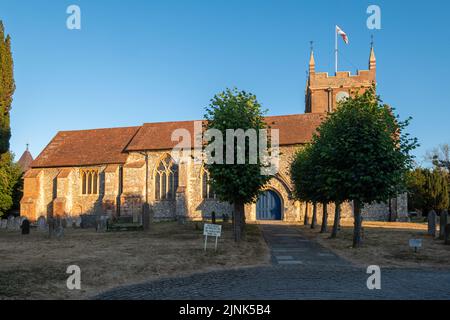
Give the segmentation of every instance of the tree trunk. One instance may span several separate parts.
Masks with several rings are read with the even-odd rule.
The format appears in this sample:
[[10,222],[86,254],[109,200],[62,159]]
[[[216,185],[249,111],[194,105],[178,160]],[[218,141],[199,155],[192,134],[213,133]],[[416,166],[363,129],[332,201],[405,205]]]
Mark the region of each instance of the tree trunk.
[[327,203],[323,203],[323,210],[322,223],[320,233],[326,233],[328,228],[327,222],[328,218]]
[[357,248],[361,246],[361,229],[362,225],[361,212],[361,204],[358,200],[354,200],[354,221],[353,242],[353,248]]
[[331,238],[336,238],[339,227],[340,221],[340,214],[341,204],[338,202],[336,202],[335,205],[335,213],[333,226],[332,233],[330,237]]
[[313,212],[311,224],[311,229],[315,229],[317,221],[317,204],[315,201],[313,204]]
[[309,205],[307,201],[306,203],[305,210],[304,221],[304,225],[308,225],[309,223],[308,211]]
[[236,201],[234,204],[234,216],[233,223],[234,237],[236,242],[240,242],[243,236],[244,230],[245,221],[244,208],[244,203],[240,201]]

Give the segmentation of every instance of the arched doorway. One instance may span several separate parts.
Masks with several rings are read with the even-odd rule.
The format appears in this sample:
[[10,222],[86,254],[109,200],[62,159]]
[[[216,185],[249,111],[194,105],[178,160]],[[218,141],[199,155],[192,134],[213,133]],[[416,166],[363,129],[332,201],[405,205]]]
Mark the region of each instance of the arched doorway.
[[265,190],[260,196],[257,202],[256,209],[256,216],[257,220],[282,220],[281,204],[281,200],[278,194],[271,190]]

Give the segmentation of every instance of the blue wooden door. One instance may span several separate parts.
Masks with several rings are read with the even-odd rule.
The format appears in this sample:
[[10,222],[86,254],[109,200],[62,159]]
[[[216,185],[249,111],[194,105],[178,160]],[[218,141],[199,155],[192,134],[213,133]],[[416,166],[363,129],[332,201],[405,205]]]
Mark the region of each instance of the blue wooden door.
[[268,190],[261,194],[258,200],[256,210],[257,220],[281,220],[281,201],[278,195],[272,190]]

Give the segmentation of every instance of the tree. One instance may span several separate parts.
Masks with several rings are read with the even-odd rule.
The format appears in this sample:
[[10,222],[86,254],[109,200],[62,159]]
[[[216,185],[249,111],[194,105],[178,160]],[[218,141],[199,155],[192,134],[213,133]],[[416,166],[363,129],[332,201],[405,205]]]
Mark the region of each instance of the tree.
[[[320,156],[322,167],[321,174],[326,177],[327,185],[323,190],[328,198],[343,201],[353,201],[354,217],[353,247],[361,246],[361,209],[364,203],[383,202],[405,190],[405,174],[412,165],[412,157],[409,152],[417,146],[417,139],[411,138],[404,131],[410,120],[400,121],[394,114],[394,110],[381,102],[380,98],[376,95],[374,87],[361,94],[357,94],[341,102],[336,111],[330,115],[317,129],[317,134],[313,137],[312,144]],[[336,190],[331,190],[331,185]]]
[[439,213],[449,208],[448,174],[444,171],[438,168],[432,170],[424,168],[417,168],[409,173],[407,181],[408,190],[413,208],[416,209],[421,210],[424,215],[428,214],[429,211],[434,210]]
[[11,136],[10,121],[10,113],[15,87],[13,68],[13,61],[11,49],[11,39],[8,34],[5,38],[5,33],[3,24],[0,20],[0,155],[9,151],[9,141]]
[[[233,223],[235,241],[239,242],[244,232],[245,220],[244,206],[255,201],[264,185],[268,182],[271,177],[260,173],[266,165],[262,163],[260,157],[256,158],[256,163],[250,162],[250,147],[255,147],[260,155],[259,130],[267,128],[264,120],[261,106],[253,94],[242,91],[228,89],[212,98],[210,105],[206,109],[205,119],[207,119],[206,130],[214,129],[219,131],[223,137],[227,136],[227,130],[236,130],[241,129],[245,132],[250,129],[256,130],[256,142],[245,137],[245,162],[238,165],[238,154],[242,151],[236,137],[232,138],[232,144],[222,144],[223,157],[234,155],[233,164],[221,163],[207,163],[205,166],[210,175],[210,184],[219,200],[232,203],[234,207]],[[207,148],[214,145],[218,141],[211,139],[207,144]],[[212,156],[218,156],[214,150]]]
[[449,173],[450,173],[450,145],[448,144],[442,144],[431,151],[427,153],[426,158],[429,161],[433,164],[433,166],[444,169]]
[[0,217],[8,212],[12,207],[17,206],[21,195],[22,173],[20,167],[13,162],[13,156],[9,151],[9,142],[11,137],[10,120],[10,114],[15,86],[13,70],[13,62],[11,48],[11,39],[8,34],[5,38],[5,33],[3,24],[0,20]]
[[20,166],[13,161],[13,156],[9,151],[0,156],[0,216],[5,215],[10,209],[15,207],[18,208],[18,202],[20,201],[22,184],[22,172]]

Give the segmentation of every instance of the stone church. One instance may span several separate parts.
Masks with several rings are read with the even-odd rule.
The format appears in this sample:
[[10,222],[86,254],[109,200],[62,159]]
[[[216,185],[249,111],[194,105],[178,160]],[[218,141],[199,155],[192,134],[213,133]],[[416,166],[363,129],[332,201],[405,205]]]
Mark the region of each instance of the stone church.
[[[21,215],[35,221],[41,216],[70,216],[75,217],[86,214],[107,214],[111,216],[140,216],[143,203],[148,202],[153,210],[155,219],[162,220],[186,219],[199,220],[209,216],[213,210],[219,216],[232,213],[230,204],[218,202],[208,184],[208,173],[200,162],[176,163],[170,154],[176,143],[171,140],[173,130],[183,128],[194,133],[194,121],[175,122],[146,123],[141,126],[59,132],[32,163],[24,178],[24,194],[21,203]],[[372,47],[370,54],[368,70],[361,70],[354,74],[347,72],[338,72],[332,76],[327,73],[316,72],[313,51],[310,56],[309,73],[305,93],[305,114],[269,116],[264,119],[272,129],[279,129],[280,151],[280,170],[270,181],[256,203],[245,206],[247,221],[264,220],[279,220],[298,223],[303,220],[307,211],[311,215],[311,205],[294,200],[292,196],[293,189],[289,174],[289,167],[295,152],[309,141],[326,114],[334,110],[338,101],[347,97],[354,91],[362,92],[376,82],[376,58]],[[383,204],[371,204],[364,207],[363,214],[365,219],[384,220],[391,214],[399,220],[407,217],[407,201],[404,195]],[[352,207],[349,203],[344,206],[342,214],[343,219],[352,218]],[[330,204],[329,212],[335,209]],[[320,220],[321,207],[318,211]]]

